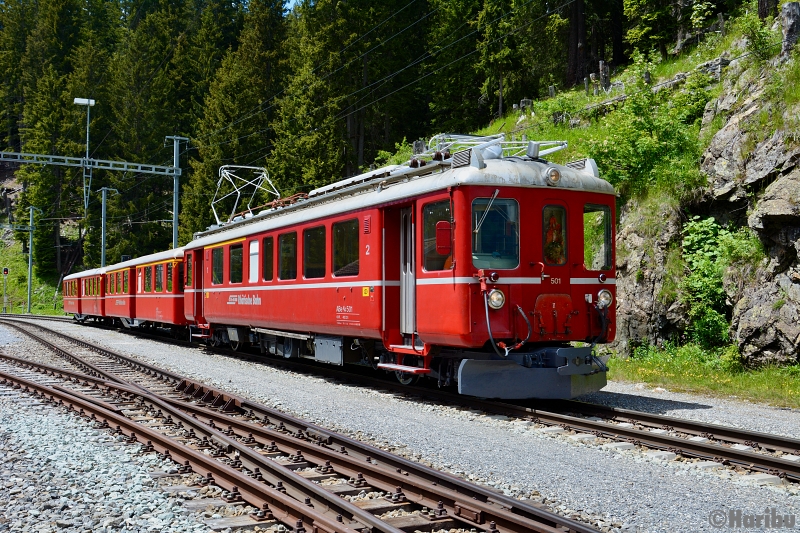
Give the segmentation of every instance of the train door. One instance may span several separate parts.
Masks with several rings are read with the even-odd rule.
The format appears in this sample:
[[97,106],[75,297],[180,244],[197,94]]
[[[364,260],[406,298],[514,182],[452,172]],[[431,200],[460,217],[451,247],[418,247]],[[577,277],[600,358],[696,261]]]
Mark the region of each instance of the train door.
[[570,228],[569,223],[568,208],[561,200],[546,199],[542,208],[542,230],[539,238],[542,251],[542,259],[541,292],[536,301],[534,313],[538,323],[534,328],[538,328],[543,337],[553,339],[567,335],[574,312],[573,302],[570,293],[570,263],[580,259],[569,257],[571,251],[570,246],[574,231],[582,228]]
[[[416,331],[416,287],[415,264],[415,227],[413,217],[413,208],[405,208],[400,210],[400,332],[404,337],[413,335]],[[406,341],[410,344],[410,338]]]

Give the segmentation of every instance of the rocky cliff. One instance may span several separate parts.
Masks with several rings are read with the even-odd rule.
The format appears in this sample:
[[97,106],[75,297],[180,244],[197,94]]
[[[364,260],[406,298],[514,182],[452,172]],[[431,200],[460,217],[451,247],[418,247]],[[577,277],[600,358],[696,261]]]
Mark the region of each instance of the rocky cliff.
[[[745,42],[738,42],[727,56],[735,58],[720,72],[721,94],[706,105],[701,135],[712,136],[699,164],[708,184],[688,206],[628,205],[623,209],[618,236],[618,341],[615,347],[622,354],[629,354],[632,347],[640,343],[659,344],[678,335],[685,326],[685,316],[679,299],[664,298],[664,286],[674,282],[666,267],[670,253],[680,246],[682,218],[689,214],[710,215],[722,225],[732,228],[747,226],[754,230],[764,245],[768,258],[745,276],[732,270],[723,277],[731,326],[730,335],[748,364],[753,366],[766,363],[786,364],[800,361],[800,164],[800,138],[797,118],[800,105],[788,105],[782,100],[780,87],[776,87],[774,76],[800,58],[785,51],[769,63],[754,62],[744,54]],[[656,232],[643,222],[644,217],[658,217],[661,221]]]

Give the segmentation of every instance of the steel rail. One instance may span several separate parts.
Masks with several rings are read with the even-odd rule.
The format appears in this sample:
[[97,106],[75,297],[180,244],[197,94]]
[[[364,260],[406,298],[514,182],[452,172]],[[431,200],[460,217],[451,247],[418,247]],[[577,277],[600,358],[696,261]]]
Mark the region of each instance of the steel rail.
[[215,484],[229,488],[233,492],[238,492],[244,499],[258,507],[269,509],[282,523],[294,523],[301,527],[305,524],[310,524],[317,530],[329,533],[358,533],[358,529],[336,521],[273,488],[266,485],[213,458],[169,438],[161,433],[101,407],[92,402],[88,402],[60,390],[0,371],[0,384],[6,385],[13,384],[24,387],[23,392],[35,392],[44,399],[66,405],[72,411],[82,410],[85,417],[88,412],[103,420],[100,427],[117,426],[120,432],[129,431],[132,435],[128,442],[137,441],[166,457],[189,465],[193,471],[208,471]]
[[552,405],[547,404],[547,410],[555,409],[560,412],[575,412],[587,416],[595,416],[609,419],[619,422],[629,422],[656,428],[666,428],[684,433],[703,437],[708,439],[743,444],[753,447],[761,447],[772,450],[793,454],[800,455],[800,439],[769,434],[742,429],[706,423],[664,415],[661,415],[570,400],[554,401]]

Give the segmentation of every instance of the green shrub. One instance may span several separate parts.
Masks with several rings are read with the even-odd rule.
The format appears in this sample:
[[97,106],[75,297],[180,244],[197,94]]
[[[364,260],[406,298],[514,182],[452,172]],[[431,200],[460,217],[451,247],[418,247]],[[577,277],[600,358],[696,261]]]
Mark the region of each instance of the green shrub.
[[750,11],[742,16],[739,21],[740,26],[744,34],[747,38],[747,51],[754,58],[759,61],[766,61],[776,52],[775,42],[775,37],[767,25],[758,17],[757,13]]

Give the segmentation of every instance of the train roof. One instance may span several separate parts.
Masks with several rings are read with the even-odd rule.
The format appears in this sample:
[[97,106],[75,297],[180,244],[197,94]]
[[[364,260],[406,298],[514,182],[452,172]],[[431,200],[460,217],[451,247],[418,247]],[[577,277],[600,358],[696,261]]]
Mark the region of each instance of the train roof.
[[106,272],[106,268],[94,268],[96,269],[91,269],[72,274],[64,277],[64,281],[81,278],[104,274]]
[[105,267],[87,270],[66,276],[63,280],[67,280],[105,274],[126,268],[134,267],[142,265],[175,259],[182,259],[184,255],[184,247],[178,248],[143,256],[123,262],[110,265]]
[[[595,161],[589,159],[561,165],[541,159],[541,155],[566,147],[566,141],[553,141],[556,147],[542,150],[539,143],[529,143],[517,154],[505,156],[507,149],[499,136],[452,154],[436,151],[429,161],[414,158],[406,165],[384,167],[313,190],[308,197],[290,205],[265,210],[249,217],[198,234],[185,248],[190,249],[203,247],[265,231],[303,223],[312,220],[372,207],[461,185],[486,186],[498,186],[583,191],[612,195],[616,194],[612,185],[599,177]],[[561,178],[556,183],[549,177],[556,169]]]

